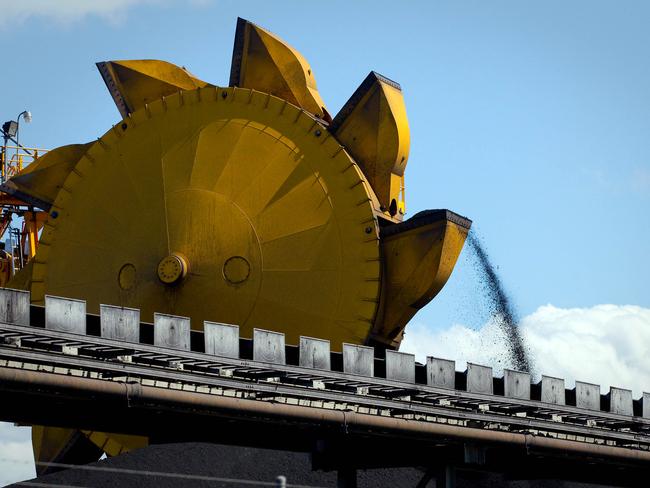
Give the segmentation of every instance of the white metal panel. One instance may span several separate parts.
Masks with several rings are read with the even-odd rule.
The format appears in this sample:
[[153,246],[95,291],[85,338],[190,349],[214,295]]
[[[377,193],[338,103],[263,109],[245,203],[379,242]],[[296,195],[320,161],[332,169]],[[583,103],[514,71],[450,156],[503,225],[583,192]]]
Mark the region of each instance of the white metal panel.
[[100,328],[102,337],[134,343],[139,343],[140,321],[140,310],[136,309],[100,304]]
[[508,369],[504,369],[504,396],[508,398],[523,399],[529,400],[531,391],[531,378],[529,373],[521,372]]
[[386,378],[388,379],[410,383],[415,383],[415,356],[412,354],[402,352],[387,350],[386,353],[385,363],[386,369]]
[[86,335],[86,302],[82,300],[78,300],[45,295],[45,325],[46,329]]
[[599,385],[579,381],[575,381],[575,385],[576,407],[581,408],[599,411],[601,406],[600,403],[601,398]]
[[204,321],[204,331],[205,353],[223,357],[235,358],[239,358],[239,326],[235,325]]
[[154,315],[154,345],[181,350],[190,350],[190,319],[185,317],[156,313]]
[[565,384],[564,379],[556,378],[548,376],[542,376],[541,387],[541,400],[542,402],[560,405],[565,405],[566,401],[565,388]]
[[650,393],[644,392],[641,400],[642,402],[642,417],[650,419]]
[[356,374],[370,377],[374,376],[374,349],[371,347],[349,344],[343,343],[343,368],[345,373]]
[[492,368],[486,366],[478,365],[471,363],[467,363],[467,369],[466,373],[467,381],[467,391],[474,393],[493,394],[493,381]]
[[277,364],[286,364],[285,349],[285,337],[283,333],[274,332],[260,329],[254,329],[253,338],[253,360]]
[[426,369],[427,373],[427,384],[430,386],[453,389],[455,388],[455,361],[431,357],[427,357]]
[[0,322],[11,324],[26,325],[30,325],[30,292],[5,288],[0,288]]
[[326,340],[300,336],[299,353],[299,365],[302,367],[306,367],[324,370],[331,370],[330,341]]
[[610,412],[623,415],[633,415],[633,404],[632,391],[625,389],[613,387],[610,387]]

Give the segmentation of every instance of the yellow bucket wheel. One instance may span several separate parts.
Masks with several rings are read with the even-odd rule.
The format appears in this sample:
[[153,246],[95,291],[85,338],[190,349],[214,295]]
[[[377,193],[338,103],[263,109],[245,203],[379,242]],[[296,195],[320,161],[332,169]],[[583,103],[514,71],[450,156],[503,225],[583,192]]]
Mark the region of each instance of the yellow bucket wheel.
[[195,328],[201,329],[204,320],[239,324],[245,337],[251,335],[253,327],[266,327],[286,334],[288,343],[296,343],[300,334],[322,335],[325,330],[337,350],[342,342],[364,342],[371,328],[378,302],[380,274],[378,232],[369,189],[357,165],[318,119],[284,100],[251,89],[208,87],[172,95],[147,105],[110,130],[87,151],[65,181],[50,210],[32,273],[32,300],[42,302],[45,293],[86,299],[89,313],[97,313],[102,302],[141,309],[142,321],[152,321],[154,311],[189,316]]
[[[344,342],[398,349],[407,322],[441,290],[451,273],[464,243],[471,221],[445,210],[421,212],[405,222],[404,175],[411,141],[400,85],[372,71],[332,121],[321,98],[310,66],[297,51],[257,25],[238,19],[229,87],[219,88],[168,62],[153,60],[109,61],[97,65],[123,119],[94,143],[58,148],[46,155],[37,167],[25,170],[4,185],[2,190],[48,211],[37,254],[28,267],[20,271],[8,286],[31,289],[33,303],[43,303],[46,294],[85,299],[89,313],[98,313],[101,303],[140,308],[142,321],[152,321],[154,312],[188,316],[194,329],[202,329],[204,320],[239,324],[243,337],[251,337],[253,326],[285,333],[288,344],[297,344],[300,334],[329,339],[333,350],[340,350]],[[147,445],[146,437],[38,426],[33,429],[35,460],[47,462],[89,462],[98,449],[112,455]]]

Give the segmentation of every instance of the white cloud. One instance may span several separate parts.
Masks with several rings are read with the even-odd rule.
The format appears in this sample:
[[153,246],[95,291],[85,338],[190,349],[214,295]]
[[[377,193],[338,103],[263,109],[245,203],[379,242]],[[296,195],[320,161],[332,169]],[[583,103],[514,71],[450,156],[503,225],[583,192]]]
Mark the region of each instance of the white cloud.
[[0,486],[4,486],[11,483],[28,479],[35,477],[34,460],[32,452],[31,439],[31,427],[17,427],[12,424],[0,422]]
[[[543,374],[565,378],[568,387],[572,387],[575,379],[600,384],[604,394],[612,386],[632,389],[637,399],[643,391],[650,391],[650,309],[636,306],[599,305],[589,308],[562,309],[547,304],[521,320],[520,327],[534,364],[534,372],[537,376]],[[415,353],[418,360],[422,362],[427,355],[457,360],[457,369],[463,369],[466,361],[493,366],[496,372],[511,366],[507,353],[505,336],[493,320],[477,331],[457,324],[446,330],[432,331],[423,324],[413,324],[407,328],[405,339],[401,350]]]
[[0,29],[22,24],[31,19],[40,17],[49,19],[60,24],[71,24],[93,16],[101,18],[113,24],[123,21],[131,8],[141,5],[159,5],[163,6],[181,2],[186,2],[192,6],[201,7],[210,4],[213,0],[55,0],[16,0],[3,2],[2,14],[0,18]]

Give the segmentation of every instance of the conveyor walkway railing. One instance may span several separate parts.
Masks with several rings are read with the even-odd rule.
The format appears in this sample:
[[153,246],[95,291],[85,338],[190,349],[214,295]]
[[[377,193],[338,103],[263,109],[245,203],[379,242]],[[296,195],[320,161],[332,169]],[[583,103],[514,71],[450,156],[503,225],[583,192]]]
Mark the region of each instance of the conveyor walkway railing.
[[[373,348],[345,344],[342,352],[331,352],[328,341],[301,336],[298,346],[286,345],[284,334],[255,329],[252,340],[240,338],[237,326],[206,322],[204,332],[191,331],[188,318],[156,314],[154,324],[140,323],[138,310],[102,305],[100,316],[86,314],[84,301],[47,296],[45,307],[30,305],[28,292],[0,289],[0,392],[4,397],[0,420],[47,423],[47,404],[40,417],[26,405],[30,398],[52,398],[54,403],[78,394],[86,413],[79,421],[79,428],[118,427],[94,418],[87,408],[105,401],[114,408],[126,407],[119,414],[128,433],[137,433],[137,422],[145,428],[146,416],[129,425],[128,410],[178,411],[205,417],[206,412],[248,422],[311,425],[339,425],[371,435],[397,435],[419,439],[452,439],[468,443],[495,443],[567,452],[582,456],[613,459],[650,466],[650,394],[633,401],[631,391],[612,387],[607,395],[600,395],[600,386],[577,382],[574,389],[565,389],[564,380],[545,376],[535,384],[527,373],[506,370],[502,378],[494,378],[490,367],[470,364],[465,372],[456,372],[454,362],[430,357],[424,365],[417,364],[412,354],[387,351],[384,357],[376,357]],[[22,399],[23,404],[12,406],[12,398]]]

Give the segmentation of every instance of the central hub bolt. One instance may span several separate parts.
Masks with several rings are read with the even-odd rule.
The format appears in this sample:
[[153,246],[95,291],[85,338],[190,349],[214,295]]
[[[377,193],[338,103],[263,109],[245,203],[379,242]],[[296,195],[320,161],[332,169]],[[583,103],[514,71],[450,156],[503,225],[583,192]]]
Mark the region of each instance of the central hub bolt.
[[163,258],[158,265],[157,272],[160,281],[168,285],[172,285],[180,283],[187,275],[189,269],[189,265],[186,257],[179,253],[173,253]]

